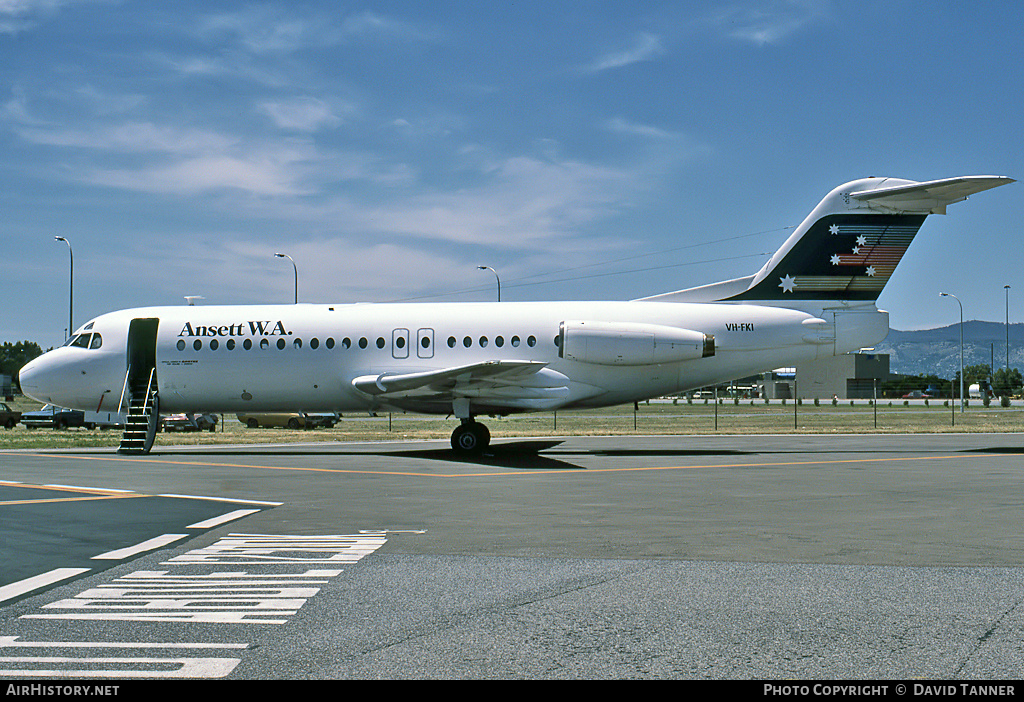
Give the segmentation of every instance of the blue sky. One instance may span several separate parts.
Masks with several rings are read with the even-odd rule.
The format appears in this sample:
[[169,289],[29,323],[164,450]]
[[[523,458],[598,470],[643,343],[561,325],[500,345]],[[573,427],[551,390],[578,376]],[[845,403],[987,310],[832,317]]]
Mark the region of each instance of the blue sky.
[[[830,189],[868,174],[923,180],[970,174],[1024,176],[1021,132],[1024,22],[1015,3],[766,1],[680,2],[217,2],[82,0],[0,0],[0,240],[4,245],[0,341],[30,339],[47,346],[62,343],[67,323],[69,249],[53,236],[66,236],[75,251],[75,325],[105,311],[149,304],[184,304],[184,295],[203,296],[202,305],[292,301],[292,266],[274,252],[292,255],[299,271],[299,301],[486,300],[494,298],[493,266],[502,277],[502,300],[629,299],[753,273]],[[939,290],[959,295],[968,319],[1003,320],[1008,283],[1011,321],[1024,320],[1024,251],[1018,231],[1023,183],[974,196],[927,221],[879,302],[897,329],[928,328],[958,321],[960,311]]]

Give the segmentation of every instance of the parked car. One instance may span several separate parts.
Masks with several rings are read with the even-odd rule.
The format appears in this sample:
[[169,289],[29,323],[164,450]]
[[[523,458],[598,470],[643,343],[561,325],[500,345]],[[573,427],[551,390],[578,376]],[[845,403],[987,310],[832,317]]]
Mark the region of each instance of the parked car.
[[0,424],[6,428],[11,429],[20,421],[22,414],[21,412],[13,410],[5,403],[0,402]]
[[290,429],[326,427],[331,428],[338,422],[338,415],[334,413],[240,413],[236,415],[237,419],[249,428],[259,428],[285,427]]
[[80,427],[85,425],[85,412],[63,408],[48,404],[38,410],[23,413],[21,419],[23,425],[30,429],[49,427],[58,431],[69,427]]
[[901,396],[904,399],[926,399],[932,396],[919,390],[915,390]]
[[193,431],[200,431],[207,430],[215,433],[217,421],[217,416],[213,414],[201,414],[197,415],[179,414],[174,414],[161,417],[161,427],[164,432],[180,431],[184,432]]
[[99,428],[103,429],[124,427],[124,415],[116,412],[99,412],[74,410],[47,404],[39,410],[26,412],[21,415],[21,423],[30,429],[47,427],[59,430],[71,427],[83,427],[89,429]]

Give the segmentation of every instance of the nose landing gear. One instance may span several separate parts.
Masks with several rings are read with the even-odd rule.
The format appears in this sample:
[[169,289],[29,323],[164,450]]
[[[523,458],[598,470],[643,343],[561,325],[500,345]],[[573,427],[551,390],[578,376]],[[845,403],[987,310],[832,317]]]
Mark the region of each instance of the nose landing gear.
[[490,433],[486,426],[470,418],[462,419],[462,423],[453,431],[451,438],[452,449],[457,453],[464,455],[471,455],[478,454],[488,447],[490,440]]

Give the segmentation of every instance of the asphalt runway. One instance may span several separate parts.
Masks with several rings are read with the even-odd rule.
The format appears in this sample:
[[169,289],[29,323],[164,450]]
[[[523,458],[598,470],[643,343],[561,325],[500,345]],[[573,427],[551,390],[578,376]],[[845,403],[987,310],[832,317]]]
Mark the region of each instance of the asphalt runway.
[[498,440],[476,460],[455,459],[442,442],[157,448],[147,457],[120,456],[108,451],[0,451],[0,677],[27,679],[227,678],[236,679],[455,678],[962,679],[1017,679],[1024,673],[1024,436],[966,435],[591,437]]

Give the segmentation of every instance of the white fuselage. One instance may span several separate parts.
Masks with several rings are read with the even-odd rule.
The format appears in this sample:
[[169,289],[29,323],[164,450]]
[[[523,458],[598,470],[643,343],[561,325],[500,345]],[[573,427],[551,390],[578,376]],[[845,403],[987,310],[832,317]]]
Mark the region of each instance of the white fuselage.
[[[680,392],[870,345],[887,333],[887,315],[871,306],[856,313],[862,320],[851,331],[836,330],[838,317],[756,304],[633,302],[508,302],[492,303],[324,304],[154,307],[119,311],[100,316],[79,330],[78,335],[93,334],[92,343],[59,347],[28,364],[20,374],[23,392],[41,401],[84,410],[116,411],[124,398],[131,320],[157,320],[155,339],[155,376],[163,412],[317,411],[398,410],[452,413],[452,402],[426,398],[372,396],[355,388],[352,380],[371,375],[429,372],[492,361],[530,361],[568,378],[567,391],[545,402],[472,400],[472,413],[499,414],[530,410],[606,406]],[[580,361],[560,354],[559,334],[567,320],[580,320],[595,325],[657,325],[714,336],[714,355],[677,361],[646,363],[641,359],[623,358],[621,363]]]

